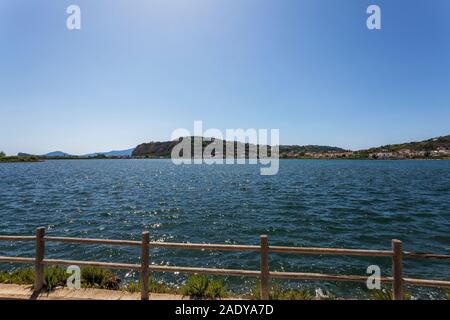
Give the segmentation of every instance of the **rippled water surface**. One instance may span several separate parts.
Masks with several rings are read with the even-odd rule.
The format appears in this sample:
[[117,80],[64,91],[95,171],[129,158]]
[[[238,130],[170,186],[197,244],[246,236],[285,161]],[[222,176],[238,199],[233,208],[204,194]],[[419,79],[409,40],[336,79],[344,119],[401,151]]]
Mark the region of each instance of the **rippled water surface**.
[[[279,175],[262,177],[256,165],[224,165],[218,166],[196,165],[175,166],[168,160],[68,160],[37,163],[12,163],[0,164],[0,234],[32,235],[36,227],[45,226],[49,235],[122,239],[139,239],[142,230],[148,230],[155,241],[258,244],[260,234],[269,234],[269,243],[275,245],[389,249],[391,238],[402,239],[405,250],[450,254],[450,161],[399,161],[291,160],[281,161]],[[390,260],[385,258],[370,258],[271,254],[271,266],[272,270],[358,274],[364,274],[368,265],[378,263],[384,275],[390,275]],[[206,252],[153,249],[151,253],[152,263],[173,265],[236,268],[259,268],[259,256],[254,253]],[[81,245],[48,244],[46,257],[72,259],[112,261],[138,263],[139,248]],[[405,260],[405,273],[411,277],[446,279],[450,277],[449,262]],[[362,295],[367,292],[362,285],[348,284],[307,282],[302,285],[322,288],[338,295]],[[15,255],[28,256],[33,254],[33,244],[1,242],[0,255]],[[244,279],[229,278],[230,287],[244,291]],[[416,295],[439,296],[443,294],[440,290],[418,290]],[[183,279],[182,275],[165,276],[161,279],[178,285]]]

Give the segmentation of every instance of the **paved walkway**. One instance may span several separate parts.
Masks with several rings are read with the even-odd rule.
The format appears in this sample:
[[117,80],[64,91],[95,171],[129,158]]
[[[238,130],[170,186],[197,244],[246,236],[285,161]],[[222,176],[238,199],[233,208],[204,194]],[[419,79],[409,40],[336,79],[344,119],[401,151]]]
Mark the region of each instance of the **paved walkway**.
[[[122,291],[98,289],[81,289],[77,290],[66,288],[57,288],[49,293],[45,292],[41,293],[37,298],[37,300],[140,300],[140,293],[133,293]],[[30,285],[0,284],[0,299],[36,299],[33,295],[33,292]],[[189,300],[189,297],[184,297],[180,295],[150,293],[150,300]]]

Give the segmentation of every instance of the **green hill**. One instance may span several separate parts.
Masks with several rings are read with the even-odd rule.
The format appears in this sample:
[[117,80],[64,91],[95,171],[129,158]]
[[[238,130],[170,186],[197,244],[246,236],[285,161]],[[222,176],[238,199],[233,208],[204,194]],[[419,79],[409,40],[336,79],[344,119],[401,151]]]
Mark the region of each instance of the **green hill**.
[[450,135],[448,135],[417,142],[413,142],[398,144],[394,144],[388,145],[372,148],[365,150],[361,150],[358,152],[365,153],[388,152],[396,152],[402,150],[408,149],[412,151],[433,151],[439,148],[444,148],[448,150],[450,149]]
[[[172,149],[179,143],[179,140],[173,140],[175,141],[155,142],[144,143],[137,146],[134,150],[132,154],[133,157],[162,158],[167,158],[171,156]],[[338,152],[345,152],[346,150],[337,147],[321,146],[314,145],[302,146],[292,145],[294,146],[286,145],[279,146],[279,155],[289,153],[299,154],[306,153],[315,153]],[[234,148],[234,155],[237,156],[237,150],[238,146],[243,147],[247,158],[249,154],[250,146],[256,147],[257,151],[262,146],[258,145],[253,145],[246,143],[236,142],[223,140],[222,142],[224,146],[224,155],[225,153],[225,146],[229,146],[230,148]],[[203,138],[203,144],[202,142],[203,149],[213,141],[208,139]],[[268,145],[269,155],[271,149]]]

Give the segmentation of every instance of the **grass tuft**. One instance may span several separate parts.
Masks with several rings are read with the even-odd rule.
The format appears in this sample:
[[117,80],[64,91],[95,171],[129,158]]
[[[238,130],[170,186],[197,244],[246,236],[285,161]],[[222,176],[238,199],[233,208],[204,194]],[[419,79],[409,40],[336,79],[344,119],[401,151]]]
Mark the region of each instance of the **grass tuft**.
[[13,271],[9,272],[4,271],[0,273],[0,283],[9,284],[29,285],[34,283],[34,270],[29,268],[25,268],[27,269],[17,269]]
[[[369,299],[372,300],[393,300],[393,293],[391,289],[385,288],[381,288],[383,289],[375,289],[370,291],[369,295]],[[411,300],[411,294],[408,292],[403,291],[403,300]]]
[[184,286],[182,286],[181,291],[182,295],[188,296],[199,299],[200,298],[207,298],[211,299],[218,298],[224,298],[227,296],[227,292],[225,284],[222,281],[211,279],[204,275],[193,275],[189,276]]
[[66,270],[61,268],[57,266],[53,267],[47,268],[44,269],[43,290],[47,291],[51,291],[55,289],[57,287],[62,287],[66,285],[67,279],[70,275],[66,273]]
[[[108,270],[94,267],[88,267],[84,268],[81,268],[81,282],[83,287],[107,289],[113,289],[111,290],[119,289],[120,279],[112,272]],[[25,269],[18,269],[8,272],[0,272],[0,283],[26,285],[34,285],[35,271],[29,267]],[[49,267],[44,269],[43,290],[50,291],[60,286],[66,286],[67,279],[70,275],[61,267],[56,266],[54,267]]]
[[98,288],[103,289],[118,290],[120,287],[120,283],[121,281],[119,277],[109,270],[95,267],[85,267],[81,269],[81,283],[82,287],[89,288]]
[[206,298],[214,299],[215,298],[226,298],[228,295],[226,288],[226,286],[223,282],[219,280],[214,279],[209,281],[207,289],[205,293]]
[[[315,295],[311,293],[308,289],[300,287],[297,289],[284,289],[278,282],[274,282],[269,289],[269,298],[272,300],[315,300]],[[261,300],[260,289],[260,282],[257,282],[253,288],[248,298],[256,300]]]

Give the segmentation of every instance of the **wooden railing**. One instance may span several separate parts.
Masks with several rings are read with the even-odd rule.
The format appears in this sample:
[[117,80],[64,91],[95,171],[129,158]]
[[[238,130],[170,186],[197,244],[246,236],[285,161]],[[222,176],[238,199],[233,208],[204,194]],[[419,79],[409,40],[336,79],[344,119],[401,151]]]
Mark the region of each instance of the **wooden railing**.
[[[381,277],[380,281],[384,283],[392,283],[393,299],[402,300],[402,289],[404,285],[409,285],[450,288],[450,281],[418,279],[403,277],[403,258],[450,260],[450,255],[406,252],[402,250],[402,242],[398,240],[392,240],[392,250],[376,250],[298,247],[269,246],[267,235],[260,236],[260,245],[234,245],[212,244],[177,243],[150,242],[149,232],[142,232],[141,241],[61,237],[45,236],[45,228],[41,227],[36,230],[36,236],[0,236],[0,241],[35,241],[35,258],[0,256],[0,262],[15,263],[26,263],[35,265],[35,278],[34,289],[35,293],[39,293],[43,286],[44,265],[70,265],[99,267],[113,269],[119,269],[140,270],[141,299],[148,300],[149,296],[148,282],[149,278],[149,272],[176,272],[192,274],[200,274],[259,277],[261,283],[260,288],[261,299],[265,300],[269,299],[269,279],[274,278],[286,279],[340,281],[367,282],[367,276],[351,275],[338,275],[315,273],[285,272],[269,271],[269,253],[313,254],[320,255],[339,255],[377,257],[390,257],[392,261],[392,277]],[[150,265],[149,249],[153,248],[234,251],[251,251],[260,253],[260,270],[224,269],[193,267]],[[46,242],[55,242],[89,244],[128,246],[141,247],[140,264],[113,263],[107,262],[62,260],[56,259],[46,259],[44,255]]]

